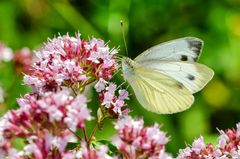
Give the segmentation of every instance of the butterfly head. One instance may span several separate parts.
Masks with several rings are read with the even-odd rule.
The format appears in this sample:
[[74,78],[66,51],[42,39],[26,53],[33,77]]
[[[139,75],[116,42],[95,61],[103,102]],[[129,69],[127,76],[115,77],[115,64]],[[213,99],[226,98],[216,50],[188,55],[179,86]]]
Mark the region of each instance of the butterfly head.
[[122,65],[122,69],[123,75],[125,79],[130,79],[128,78],[134,74],[134,70],[136,63],[136,62],[131,59],[127,57],[122,57],[122,62],[121,60]]

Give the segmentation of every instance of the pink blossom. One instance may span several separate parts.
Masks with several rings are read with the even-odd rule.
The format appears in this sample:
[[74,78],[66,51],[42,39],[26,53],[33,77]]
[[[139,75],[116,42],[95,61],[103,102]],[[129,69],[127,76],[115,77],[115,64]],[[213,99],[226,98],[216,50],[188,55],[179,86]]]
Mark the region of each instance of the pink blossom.
[[196,154],[200,153],[201,150],[205,149],[205,145],[206,146],[204,142],[204,140],[202,136],[199,136],[201,137],[197,139],[193,142],[192,146],[192,150],[196,153],[198,153]]
[[220,136],[218,142],[219,142],[218,146],[221,148],[224,148],[229,140],[229,136],[228,138],[227,134],[224,134],[226,133],[222,130],[220,130]]
[[0,63],[2,61],[7,62],[11,61],[13,57],[13,52],[11,48],[9,48],[2,43],[0,43]]
[[192,147],[188,147],[182,150],[180,150],[177,159],[196,159],[194,158],[203,159],[216,159],[235,158],[240,158],[240,138],[239,134],[240,128],[238,122],[237,126],[237,130],[233,129],[229,129],[225,131],[221,130],[219,131],[220,135],[218,139],[218,143],[215,147],[211,144],[205,144],[202,136],[198,139],[197,139],[193,142]]
[[60,152],[64,152],[68,142],[70,142],[72,139],[72,141],[76,141],[76,140],[73,135],[74,134],[70,134],[64,133],[64,136],[54,136],[53,134],[46,132],[45,135],[45,148],[47,149],[51,149],[52,147],[57,148]]
[[86,104],[87,101],[85,96],[79,95],[75,98],[70,95],[70,91],[66,90],[62,90],[55,92],[46,92],[43,94],[26,94],[24,98],[18,99],[18,101],[20,108],[16,110],[12,110],[5,114],[0,120],[0,151],[2,154],[2,156],[10,156],[10,152],[13,154],[14,149],[9,141],[13,138],[19,137],[20,138],[26,139],[26,144],[22,150],[16,151],[16,155],[14,159],[21,158],[26,155],[31,156],[31,158],[41,159],[50,158],[66,158],[67,156],[71,156],[71,154],[66,148],[67,142],[76,142],[76,139],[72,131],[76,131],[76,130],[85,126],[85,121],[91,119],[90,110],[87,109]]
[[196,159],[194,158],[203,159],[213,159],[214,155],[213,156],[214,150],[214,148],[212,144],[205,144],[204,139],[201,135],[200,138],[194,140],[193,145],[192,143],[192,148],[188,147],[184,149],[180,149],[179,154],[177,158],[178,159]]
[[128,92],[124,89],[120,89],[117,96],[117,85],[111,82],[110,83],[102,80],[102,79],[99,80],[95,86],[95,89],[100,93],[99,96],[100,102],[104,109],[107,109],[110,115],[116,117],[124,115],[127,110],[125,100],[129,99],[128,96]]
[[17,154],[17,152],[12,146],[11,142],[9,141],[5,138],[4,137],[4,131],[6,127],[10,126],[9,121],[8,123],[8,118],[10,114],[11,113],[7,113],[2,117],[0,119],[0,158],[7,158],[5,157],[13,158],[15,159]]
[[105,89],[105,85],[109,82],[106,81],[102,78],[100,78],[96,84],[95,87],[96,91],[99,92],[103,91]]
[[113,143],[114,143],[125,158],[137,158],[141,159],[146,158],[150,158],[154,159],[156,158],[160,159],[167,158],[171,159],[172,157],[168,154],[165,151],[165,145],[169,140],[165,133],[159,130],[159,127],[156,123],[154,126],[150,127],[144,127],[142,118],[141,120],[135,120],[130,117],[131,116],[127,116],[123,118],[118,120],[116,124],[115,128],[118,132],[118,136],[113,137]]
[[[62,86],[66,86],[68,87],[72,86],[77,87],[79,83],[81,87],[84,86],[84,83],[92,82],[101,78],[107,80],[111,78],[113,71],[115,71],[117,67],[117,63],[115,59],[116,50],[110,50],[109,48],[102,40],[93,38],[87,41],[80,39],[80,34],[77,34],[76,37],[70,37],[69,35],[59,36],[57,38],[51,39],[49,41],[42,49],[36,52],[36,60],[33,64],[33,72],[29,76],[25,78],[24,82],[34,88],[34,90],[56,90],[56,87]],[[75,88],[78,90],[79,88]]]
[[[82,128],[84,127],[84,123],[86,120],[90,120],[93,118],[90,115],[90,110],[88,109],[86,109],[86,101],[87,101],[85,96],[79,95],[78,95],[72,103],[66,107],[67,111],[66,118],[65,117],[64,121],[71,130],[75,131],[77,127],[78,128]],[[84,106],[84,110],[83,108]]]
[[240,141],[239,130],[240,132],[239,122],[237,125],[237,130],[233,129],[229,129],[225,131],[220,131],[220,137],[218,139],[218,143],[217,148],[218,152],[220,149],[222,156],[220,157],[225,156],[229,158],[240,158]]
[[128,99],[129,94],[128,93],[125,89],[121,89],[120,91],[119,89],[119,99],[124,100],[124,99]]
[[191,156],[192,151],[190,147],[186,147],[185,149],[180,149],[179,152],[177,159],[184,159],[190,156]]
[[[75,98],[71,96],[69,91],[63,90],[55,93],[51,92],[47,92],[42,95],[37,94],[25,95],[24,98],[18,100],[20,107],[19,109],[10,111],[5,118],[5,126],[2,131],[4,136],[7,138],[20,137],[26,137],[36,133],[40,130],[37,129],[46,129],[50,132],[52,131],[56,132],[60,132],[65,129],[70,128],[73,132],[78,128],[84,128],[84,122],[91,119],[90,112],[86,106],[86,99],[83,95],[79,95]],[[34,127],[36,129],[31,129]]]
[[81,149],[77,151],[74,152],[75,156],[75,158],[80,159],[112,159],[116,157],[109,156],[108,153],[107,155],[108,150],[107,146],[103,145],[101,145],[98,149],[92,148],[87,148],[86,144],[87,143],[83,142],[81,144]]
[[38,136],[29,136],[27,139],[27,145],[25,145],[22,151],[18,152],[18,156],[32,156],[30,157],[36,159],[55,158],[63,158],[63,156],[65,156],[70,153],[68,149],[67,151],[66,148],[67,143],[72,136],[73,135],[66,131],[67,133],[58,134],[58,136],[55,136],[50,133],[47,132],[42,134]]
[[33,58],[33,54],[30,50],[29,48],[22,48],[21,50],[15,51],[13,59],[15,67],[15,69],[18,74],[27,73],[27,74],[31,73],[32,69],[31,64],[32,66]]

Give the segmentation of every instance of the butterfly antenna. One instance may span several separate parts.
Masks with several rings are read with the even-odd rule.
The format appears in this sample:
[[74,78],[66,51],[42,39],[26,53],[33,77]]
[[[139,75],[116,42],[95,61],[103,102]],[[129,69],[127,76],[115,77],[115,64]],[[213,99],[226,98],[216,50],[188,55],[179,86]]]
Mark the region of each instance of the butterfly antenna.
[[125,81],[119,85],[116,89],[122,88],[120,87],[126,83],[126,81]]
[[128,51],[126,41],[124,27],[122,19],[120,22],[121,26],[122,34],[125,48],[126,54],[128,57]]
[[129,84],[127,84],[126,90],[128,90],[129,86]]
[[115,77],[118,73],[120,70],[119,68],[112,76],[110,80],[114,78],[112,77]]

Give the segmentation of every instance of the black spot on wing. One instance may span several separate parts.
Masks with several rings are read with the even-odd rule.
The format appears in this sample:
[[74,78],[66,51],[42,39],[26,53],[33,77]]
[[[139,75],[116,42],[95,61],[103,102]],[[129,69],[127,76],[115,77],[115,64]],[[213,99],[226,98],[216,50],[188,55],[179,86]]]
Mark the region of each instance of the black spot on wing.
[[192,81],[193,80],[195,80],[195,77],[193,75],[189,74],[188,74],[187,78]]
[[201,52],[203,46],[203,42],[199,40],[192,38],[188,38],[185,40],[187,40],[189,47],[192,51],[193,51],[199,56]]
[[181,55],[181,59],[179,60],[183,61],[187,61],[188,59],[189,58],[185,55]]

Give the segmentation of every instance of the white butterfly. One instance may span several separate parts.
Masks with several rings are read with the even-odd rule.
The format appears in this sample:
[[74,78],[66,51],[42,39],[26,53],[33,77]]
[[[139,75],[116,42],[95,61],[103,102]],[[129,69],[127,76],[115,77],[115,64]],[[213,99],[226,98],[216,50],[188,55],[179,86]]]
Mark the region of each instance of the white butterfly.
[[203,41],[194,37],[186,37],[159,44],[145,51],[133,60],[127,57],[122,57],[122,67],[123,75],[133,89],[137,99],[144,108],[152,112],[160,114],[170,114],[186,110],[194,103],[194,97],[192,94],[201,90],[212,78],[214,74],[213,70],[204,65],[197,63],[201,52],[202,51]]

